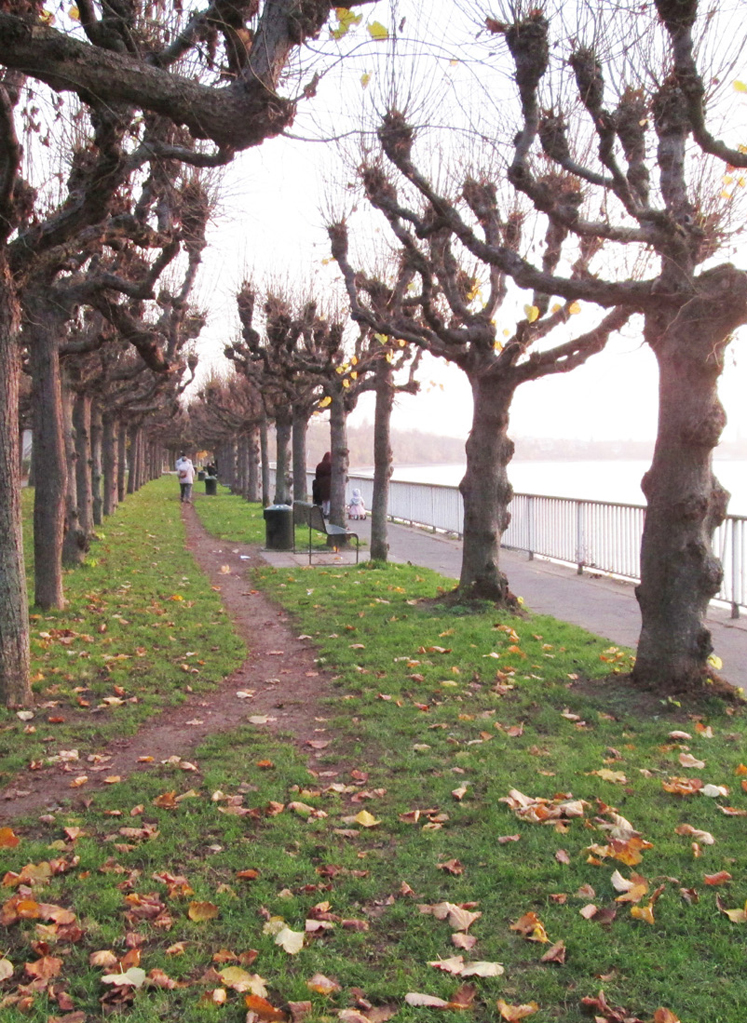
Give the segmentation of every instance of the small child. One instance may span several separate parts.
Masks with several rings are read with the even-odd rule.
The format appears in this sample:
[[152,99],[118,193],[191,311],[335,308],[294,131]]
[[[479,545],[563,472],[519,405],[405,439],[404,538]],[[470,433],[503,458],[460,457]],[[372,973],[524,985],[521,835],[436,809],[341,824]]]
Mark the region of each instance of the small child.
[[351,520],[366,520],[366,511],[360,490],[356,488],[353,491],[348,508],[348,515]]

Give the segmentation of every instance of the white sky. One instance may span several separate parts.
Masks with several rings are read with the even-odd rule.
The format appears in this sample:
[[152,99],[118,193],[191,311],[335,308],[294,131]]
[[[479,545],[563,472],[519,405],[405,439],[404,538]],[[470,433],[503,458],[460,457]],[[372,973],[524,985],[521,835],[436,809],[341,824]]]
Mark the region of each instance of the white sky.
[[[280,138],[242,155],[227,171],[220,209],[210,237],[197,299],[209,309],[209,322],[198,345],[203,365],[217,364],[225,342],[236,334],[235,293],[246,274],[330,287],[339,276],[334,265],[329,265],[329,248],[324,224],[331,198],[337,214],[344,211],[341,187],[352,175],[341,166],[334,146],[318,142],[301,142]],[[656,436],[656,363],[633,323],[600,354],[572,373],[522,385],[514,400],[510,429],[514,436],[593,439],[646,440]],[[423,390],[419,396],[399,399],[393,425],[466,437],[471,419],[471,397],[466,377],[457,367],[432,359],[422,370]],[[365,98],[375,97],[377,82],[372,46],[368,43],[346,73],[348,78],[323,83],[310,111],[327,114],[342,131],[355,121],[363,92],[359,75],[371,69],[373,77]],[[743,331],[730,348],[720,394],[728,416],[724,440],[747,439],[747,334]],[[387,228],[367,234],[364,252],[377,250],[388,242]],[[366,20],[390,21],[386,3],[364,10]],[[463,88],[477,103],[481,87],[471,88],[470,71],[465,60]],[[733,93],[731,100],[747,118],[747,96]],[[313,134],[314,127],[300,117],[294,130],[301,134]],[[747,250],[726,256],[747,267]],[[362,404],[356,417],[372,416],[372,406]],[[444,0],[435,0],[435,8],[444,10]],[[517,320],[519,307],[529,297],[517,298]]]

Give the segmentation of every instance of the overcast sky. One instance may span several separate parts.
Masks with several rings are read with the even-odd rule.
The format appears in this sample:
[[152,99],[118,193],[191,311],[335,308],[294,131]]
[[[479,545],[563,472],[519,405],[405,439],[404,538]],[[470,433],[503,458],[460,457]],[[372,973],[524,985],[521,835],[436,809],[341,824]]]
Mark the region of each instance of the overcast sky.
[[[238,331],[234,295],[246,274],[334,289],[338,274],[330,259],[324,219],[331,205],[335,213],[346,213],[345,185],[353,173],[342,165],[336,147],[327,143],[279,138],[240,156],[227,172],[219,210],[210,237],[199,297],[209,310],[209,322],[199,344],[203,365],[219,362],[223,344]],[[640,336],[640,323],[633,322],[600,354],[572,373],[523,385],[515,396],[510,429],[515,436],[548,436],[587,439],[646,440],[656,436],[656,362]],[[362,100],[381,107],[384,83],[375,61],[387,43],[373,44],[365,32],[360,25],[361,50],[354,61],[330,75],[306,115],[299,118],[293,131],[307,139],[322,135],[333,124],[342,132],[357,124]],[[399,400],[394,425],[463,437],[469,430],[472,402],[466,377],[458,368],[432,359],[422,370],[423,390],[419,397]],[[484,81],[466,59],[457,65],[452,52],[464,53],[456,31],[431,17],[434,66],[440,68],[441,84],[431,79],[432,96],[441,97],[438,111],[422,93],[416,97],[419,111],[434,124],[448,107],[450,95],[458,94],[463,107],[484,102]],[[725,440],[747,439],[747,333],[731,344],[720,393],[728,416]],[[363,254],[387,246],[387,228],[378,229],[365,220]],[[747,121],[747,95],[735,90],[729,95],[734,116]],[[386,2],[366,10],[366,21],[391,21]],[[508,316],[518,320],[525,297],[517,294]],[[747,267],[747,249],[728,252],[727,257]],[[362,211],[350,216],[351,231],[364,224]],[[430,14],[456,7],[436,0]],[[419,4],[400,5],[412,17]],[[423,54],[414,59],[422,80]],[[372,418],[371,405],[357,413]],[[361,83],[363,75],[372,75],[365,90]],[[511,82],[498,83],[510,96]],[[474,33],[467,21],[461,29]]]

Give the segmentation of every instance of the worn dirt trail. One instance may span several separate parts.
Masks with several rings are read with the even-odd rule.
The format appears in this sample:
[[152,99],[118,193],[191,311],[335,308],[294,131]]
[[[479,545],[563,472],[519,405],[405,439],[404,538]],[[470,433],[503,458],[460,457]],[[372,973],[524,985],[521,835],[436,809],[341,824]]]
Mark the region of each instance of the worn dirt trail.
[[[314,664],[315,650],[308,641],[299,640],[286,613],[250,586],[249,570],[263,562],[256,547],[216,540],[204,530],[191,504],[182,506],[187,536],[187,545],[213,586],[220,590],[222,601],[237,631],[248,646],[248,656],[239,669],[224,679],[214,692],[191,696],[180,706],[167,709],[144,724],[134,736],[115,740],[97,752],[110,757],[101,773],[93,773],[82,763],[76,764],[74,774],[88,773],[89,781],[82,789],[70,789],[71,773],[58,765],[35,771],[25,771],[0,793],[0,822],[8,822],[24,816],[93,799],[105,776],[118,775],[124,779],[136,771],[152,769],[153,764],[139,762],[140,757],[153,756],[156,763],[175,755],[191,761],[193,752],[210,734],[231,730],[253,715],[266,715],[274,719],[261,727],[285,734],[312,760],[319,755],[308,743],[324,739],[324,711],[319,701],[331,693],[328,677]],[[252,699],[237,698],[237,691],[254,691]]]

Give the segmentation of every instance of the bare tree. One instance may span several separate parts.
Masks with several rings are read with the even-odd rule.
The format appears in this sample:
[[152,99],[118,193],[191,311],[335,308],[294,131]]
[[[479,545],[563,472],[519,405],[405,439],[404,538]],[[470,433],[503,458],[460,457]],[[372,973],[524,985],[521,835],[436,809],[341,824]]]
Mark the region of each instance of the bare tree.
[[[521,109],[507,178],[549,224],[584,241],[599,239],[614,246],[643,248],[654,254],[659,266],[654,276],[640,281],[614,271],[626,261],[608,259],[605,276],[570,276],[532,264],[508,239],[491,237],[480,203],[471,203],[471,220],[435,189],[413,160],[410,134],[396,121],[385,127],[381,137],[388,158],[425,198],[434,215],[475,255],[523,287],[570,301],[582,300],[644,314],[644,337],[658,360],[660,376],[659,426],[653,463],[642,483],[648,504],[642,551],[642,582],[637,591],[643,622],[633,680],[639,685],[667,692],[696,689],[709,674],[710,634],[703,621],[709,601],[719,588],[722,572],[711,545],[714,528],[724,519],[727,495],[712,473],[712,453],[725,422],[716,387],[732,331],[747,320],[747,274],[729,264],[712,265],[721,241],[717,211],[697,188],[704,179],[703,154],[711,154],[735,166],[746,166],[745,154],[715,137],[707,127],[708,95],[696,61],[695,36],[699,12],[698,0],[657,0],[654,11],[636,11],[639,69],[649,52],[662,54],[663,66],[636,72],[634,47],[625,47],[626,62],[606,56],[582,24],[570,29],[563,21],[570,12],[515,4],[505,22],[487,17],[486,29],[506,41]],[[596,220],[584,214],[580,204],[547,184],[547,166],[574,179],[580,199],[587,197],[601,213]],[[629,12],[612,4],[594,19],[624,35]],[[718,32],[718,10],[712,8],[703,19],[702,31]],[[550,28],[563,25],[563,37],[551,50]],[[605,94],[613,82],[614,106],[606,106]],[[594,139],[596,155],[587,160],[588,138]]]
[[[465,269],[470,262],[452,228],[443,218],[405,204],[379,162],[364,166],[363,176],[367,199],[384,214],[400,246],[404,281],[414,284],[383,293],[381,282],[354,271],[348,256],[348,230],[343,222],[330,229],[333,253],[344,275],[354,318],[372,330],[414,344],[459,366],[469,379],[473,395],[473,422],[466,448],[467,469],[460,486],[464,503],[463,552],[458,592],[503,603],[513,602],[505,575],[500,571],[500,541],[510,521],[509,505],[513,494],[506,469],[515,449],[508,435],[510,406],[517,386],[551,373],[566,373],[603,348],[610,334],[624,325],[629,313],[617,308],[589,331],[549,349],[534,351],[536,344],[570,319],[571,303],[550,308],[550,295],[535,291],[529,313],[505,344],[497,340],[496,316],[507,295],[509,276],[498,267],[488,266],[483,298],[478,268]],[[518,247],[523,217],[516,208],[500,211],[496,191],[489,183],[466,179],[461,194],[493,243]],[[379,134],[387,155],[394,149],[401,158],[413,145],[413,132],[402,116],[390,111]],[[566,233],[550,226],[545,239],[544,264],[547,271],[559,264]],[[583,247],[573,273],[586,276],[597,245]],[[557,175],[551,186],[562,194],[570,191],[566,178]]]

